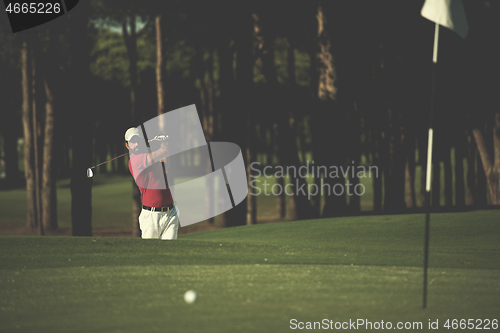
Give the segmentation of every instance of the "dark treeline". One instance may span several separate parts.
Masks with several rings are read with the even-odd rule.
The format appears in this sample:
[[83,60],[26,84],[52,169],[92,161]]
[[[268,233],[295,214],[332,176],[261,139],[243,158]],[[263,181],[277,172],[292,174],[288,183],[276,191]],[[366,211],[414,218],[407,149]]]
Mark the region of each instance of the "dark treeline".
[[[243,151],[250,183],[252,161],[265,165],[298,167],[305,165],[348,167],[377,166],[377,176],[371,176],[374,210],[391,212],[425,205],[425,173],[431,90],[432,53],[434,24],[420,16],[423,1],[167,1],[94,0],[82,2],[62,21],[13,36],[6,22],[1,22],[0,57],[2,165],[5,175],[2,186],[15,186],[25,178],[28,198],[28,228],[57,229],[55,178],[71,177],[73,235],[91,235],[91,183],[85,176],[85,168],[125,152],[122,135],[128,127],[135,126],[160,114],[187,105],[196,104],[207,140],[236,142]],[[464,41],[450,30],[441,27],[436,84],[432,201],[432,207],[500,204],[500,103],[498,99],[500,67],[500,8],[496,1],[464,1],[470,33]],[[282,219],[288,211],[292,220],[361,212],[360,196],[354,195],[309,195],[295,191],[285,208],[285,195],[278,196],[276,211]],[[249,195],[246,200],[224,215],[225,226],[257,223],[256,196]],[[358,174],[334,177],[322,172],[314,172],[312,183],[331,187],[348,182],[354,186],[361,182]],[[98,172],[127,173],[123,160],[99,167]],[[138,191],[134,188],[134,235],[138,233],[136,217],[139,213]],[[306,184],[306,179],[290,172],[288,182],[299,185]],[[19,153],[24,157],[24,173],[19,166]],[[276,178],[282,186],[284,178]]]

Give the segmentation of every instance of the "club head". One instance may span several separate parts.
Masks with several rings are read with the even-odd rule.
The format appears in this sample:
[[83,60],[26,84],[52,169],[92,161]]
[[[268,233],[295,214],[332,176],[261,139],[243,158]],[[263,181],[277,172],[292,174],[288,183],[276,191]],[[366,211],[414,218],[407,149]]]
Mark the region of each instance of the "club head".
[[87,176],[88,178],[92,178],[93,176],[93,172],[91,168],[88,168],[87,171]]

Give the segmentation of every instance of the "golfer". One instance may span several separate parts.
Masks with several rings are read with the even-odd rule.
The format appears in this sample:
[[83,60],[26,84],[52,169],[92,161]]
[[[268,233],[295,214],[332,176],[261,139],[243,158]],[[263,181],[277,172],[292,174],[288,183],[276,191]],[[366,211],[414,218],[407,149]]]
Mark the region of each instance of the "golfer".
[[177,238],[178,224],[179,226],[178,210],[173,201],[172,195],[167,182],[165,161],[168,155],[168,149],[165,141],[156,137],[150,141],[151,152],[149,153],[140,128],[129,128],[125,134],[125,144],[130,153],[129,168],[140,190],[141,196],[142,208],[139,219],[142,238],[171,240]]

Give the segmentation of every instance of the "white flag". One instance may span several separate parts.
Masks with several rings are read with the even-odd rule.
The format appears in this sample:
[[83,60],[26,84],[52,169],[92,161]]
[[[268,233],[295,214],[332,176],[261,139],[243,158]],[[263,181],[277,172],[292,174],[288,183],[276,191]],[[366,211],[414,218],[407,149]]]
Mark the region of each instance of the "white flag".
[[421,15],[429,20],[455,31],[460,37],[465,38],[468,32],[468,24],[463,5],[461,0],[426,0],[421,11]]

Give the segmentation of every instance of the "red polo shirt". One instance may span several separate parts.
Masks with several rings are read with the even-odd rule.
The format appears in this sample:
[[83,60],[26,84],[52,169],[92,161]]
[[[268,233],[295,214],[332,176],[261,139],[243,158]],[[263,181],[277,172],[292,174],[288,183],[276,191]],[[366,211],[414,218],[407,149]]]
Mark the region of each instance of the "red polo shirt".
[[141,201],[143,205],[151,207],[164,207],[170,205],[173,201],[172,195],[167,182],[166,176],[163,172],[162,164],[157,162],[147,167],[147,154],[130,154],[129,169],[139,188],[141,193]]

